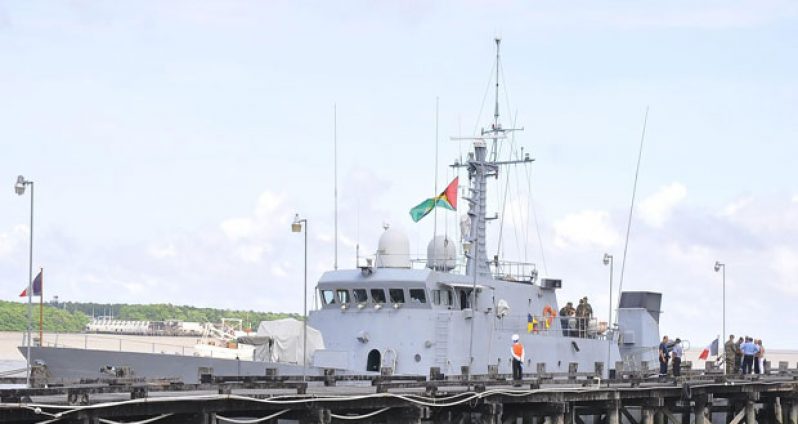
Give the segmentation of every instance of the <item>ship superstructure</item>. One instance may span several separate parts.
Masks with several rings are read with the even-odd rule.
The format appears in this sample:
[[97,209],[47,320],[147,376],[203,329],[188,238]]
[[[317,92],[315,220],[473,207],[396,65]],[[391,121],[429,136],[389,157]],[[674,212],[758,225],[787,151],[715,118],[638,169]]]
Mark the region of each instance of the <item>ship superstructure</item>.
[[435,366],[444,374],[510,372],[510,342],[512,334],[519,334],[527,352],[527,369],[534,364],[545,363],[548,371],[567,371],[570,363],[578,363],[580,369],[593,369],[597,361],[612,365],[621,358],[621,352],[636,355],[637,362],[652,359],[652,348],[658,341],[659,294],[638,292],[635,296],[624,295],[617,329],[593,319],[556,317],[560,307],[556,294],[562,283],[560,279],[540,278],[534,264],[488,260],[486,252],[486,215],[487,179],[497,176],[502,165],[533,162],[528,155],[513,161],[497,161],[496,146],[513,129],[504,129],[499,119],[499,52],[500,40],[496,38],[496,100],[492,125],[471,139],[473,150],[466,162],[452,165],[467,168],[469,180],[467,231],[462,237],[465,247],[465,272],[458,272],[455,241],[439,235],[429,243],[427,260],[410,260],[408,239],[398,231],[387,228],[380,241],[376,257],[358,269],[329,271],[323,275],[317,286],[321,308],[310,313],[310,325],[320,330],[325,338],[326,350],[315,352],[314,365],[349,370],[378,371],[385,367],[398,374],[426,375]]

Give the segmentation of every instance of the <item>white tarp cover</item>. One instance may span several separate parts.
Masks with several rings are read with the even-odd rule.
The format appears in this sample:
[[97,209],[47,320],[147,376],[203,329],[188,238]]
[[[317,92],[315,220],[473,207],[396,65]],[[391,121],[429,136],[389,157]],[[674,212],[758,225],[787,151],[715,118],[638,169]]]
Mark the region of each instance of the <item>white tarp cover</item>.
[[[270,353],[267,345],[256,347],[255,359],[262,361],[291,363],[302,365],[303,341],[303,322],[290,318],[262,322],[258,325],[257,336],[266,336],[273,340],[271,351]],[[324,343],[321,333],[317,329],[307,326],[307,363],[311,364],[313,353],[317,350],[324,349]]]

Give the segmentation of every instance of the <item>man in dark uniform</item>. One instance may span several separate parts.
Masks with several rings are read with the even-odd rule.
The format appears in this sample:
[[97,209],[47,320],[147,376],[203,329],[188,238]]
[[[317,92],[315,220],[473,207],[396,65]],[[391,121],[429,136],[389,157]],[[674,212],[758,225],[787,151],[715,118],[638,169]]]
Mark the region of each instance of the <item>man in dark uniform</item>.
[[662,342],[659,346],[658,350],[659,362],[660,365],[659,376],[662,381],[667,375],[669,355],[668,342],[669,340],[667,335],[663,337]]

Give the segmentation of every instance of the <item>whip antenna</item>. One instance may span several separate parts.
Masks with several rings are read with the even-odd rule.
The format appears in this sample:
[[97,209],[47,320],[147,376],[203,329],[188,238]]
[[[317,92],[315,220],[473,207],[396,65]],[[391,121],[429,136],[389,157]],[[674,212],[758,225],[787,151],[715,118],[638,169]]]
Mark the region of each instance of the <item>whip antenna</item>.
[[[633,212],[635,202],[637,185],[638,181],[641,160],[646,130],[649,107],[647,106],[644,118],[644,122],[640,141],[638,157],[636,168],[631,201],[627,223],[626,235],[622,260],[622,265],[618,293],[618,304],[617,308],[619,308],[622,291],[624,274],[628,248]],[[616,315],[616,322],[617,320],[617,313]]]

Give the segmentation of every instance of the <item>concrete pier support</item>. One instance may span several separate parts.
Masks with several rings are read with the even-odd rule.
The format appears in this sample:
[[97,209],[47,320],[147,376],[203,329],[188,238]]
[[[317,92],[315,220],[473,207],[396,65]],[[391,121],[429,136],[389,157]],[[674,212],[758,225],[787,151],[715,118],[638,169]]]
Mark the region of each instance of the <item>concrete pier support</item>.
[[607,424],[620,424],[620,412],[619,410],[620,406],[620,402],[614,401],[616,402],[608,402],[607,409]]
[[789,417],[787,421],[790,424],[798,424],[798,399],[792,399],[790,402],[790,406],[788,416]]
[[707,420],[706,417],[705,412],[707,404],[707,398],[704,396],[696,396],[694,399],[694,405],[693,409],[694,421],[695,424],[711,424],[710,420]]
[[781,398],[776,398],[776,399],[773,403],[773,416],[775,417],[776,421],[777,424],[784,424],[784,413],[781,408]]
[[745,420],[746,424],[756,424],[755,409],[755,404],[753,400],[747,400],[745,404]]
[[655,412],[653,408],[646,407],[642,407],[644,408],[641,408],[641,424],[654,424],[654,416]]

